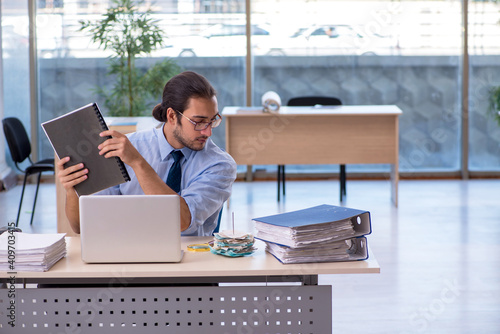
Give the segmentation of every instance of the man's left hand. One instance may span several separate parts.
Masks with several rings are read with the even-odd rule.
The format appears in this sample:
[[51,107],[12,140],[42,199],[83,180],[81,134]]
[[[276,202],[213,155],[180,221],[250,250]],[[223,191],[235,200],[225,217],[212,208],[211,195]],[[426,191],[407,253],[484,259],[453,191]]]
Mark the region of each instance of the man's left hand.
[[100,133],[100,137],[111,136],[112,138],[108,139],[98,146],[99,151],[100,150],[99,154],[104,156],[106,158],[115,157],[119,157],[123,162],[132,167],[136,163],[143,159],[140,154],[125,135],[117,131],[113,130],[108,130]]

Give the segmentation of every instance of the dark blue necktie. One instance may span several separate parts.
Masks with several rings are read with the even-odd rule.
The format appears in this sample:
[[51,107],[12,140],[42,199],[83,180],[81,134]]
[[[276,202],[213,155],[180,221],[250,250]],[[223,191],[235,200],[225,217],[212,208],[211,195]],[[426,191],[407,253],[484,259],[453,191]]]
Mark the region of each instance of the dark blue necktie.
[[182,173],[181,168],[181,160],[184,154],[180,151],[172,151],[171,154],[174,160],[174,162],[171,167],[169,171],[166,183],[169,187],[177,193],[181,192],[180,191]]

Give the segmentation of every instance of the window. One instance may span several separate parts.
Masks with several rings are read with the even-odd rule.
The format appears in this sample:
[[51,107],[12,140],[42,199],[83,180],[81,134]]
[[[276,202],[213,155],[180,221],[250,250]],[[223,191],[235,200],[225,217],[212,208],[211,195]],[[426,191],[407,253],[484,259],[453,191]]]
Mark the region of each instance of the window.
[[[274,6],[268,1],[253,0],[252,23],[279,22],[282,26],[281,36],[273,41],[271,57],[255,57],[253,103],[257,105],[263,93],[270,90],[278,92],[284,105],[293,96],[316,95],[335,96],[348,105],[396,104],[404,111],[400,119],[400,171],[410,173],[421,172],[456,171],[460,170],[460,112],[461,104],[460,87],[461,83],[460,62],[460,1],[432,1],[408,2],[380,1],[376,2],[358,1],[298,1],[286,8]],[[366,172],[389,171],[389,166],[347,165],[347,172]],[[297,170],[338,171],[337,166],[293,166]],[[264,5],[284,10],[263,11]],[[301,20],[291,20],[294,13],[301,16]]]
[[469,63],[469,105],[469,169],[476,172],[495,171],[500,171],[500,126],[493,117],[495,111],[490,109],[489,101],[491,88],[500,86],[500,72],[498,66],[500,62],[500,45],[497,40],[500,35],[500,6],[498,2],[469,2],[469,50],[470,54]]
[[[489,89],[500,84],[500,47],[497,41],[500,31],[500,3],[491,1],[468,1],[469,15],[469,96],[462,96],[462,1],[370,1],[292,0],[285,5],[279,0],[251,0],[251,69],[247,69],[245,0],[179,2],[172,0],[154,1],[155,16],[165,33],[165,46],[139,61],[140,66],[145,69],[158,59],[173,58],[184,70],[194,70],[208,77],[217,90],[220,110],[228,105],[246,105],[246,89],[252,89],[251,104],[259,106],[261,97],[266,91],[275,90],[285,104],[292,96],[309,95],[331,95],[340,98],[344,104],[396,104],[404,111],[400,119],[400,172],[405,173],[459,173],[462,160],[462,101],[468,101],[468,169],[473,172],[500,172],[500,128],[489,109]],[[29,79],[29,24],[27,3],[8,0],[2,2],[2,37],[5,116],[18,115],[28,129],[32,125],[38,132],[39,156],[45,157],[53,153],[38,124],[93,101],[103,104],[93,90],[96,86],[109,85],[113,78],[106,76],[108,52],[101,49],[80,28],[79,19],[97,19],[112,2],[105,0],[37,1],[38,118],[30,116]],[[380,165],[366,166],[347,165],[347,172],[388,172],[388,166]],[[289,166],[300,172],[336,172],[336,166]],[[214,129],[214,140],[222,147],[225,143],[224,126]],[[251,74],[251,87],[246,87],[246,72]],[[271,171],[275,166],[256,166]]]
[[[109,84],[114,79],[106,75],[108,63],[106,59],[110,54],[91,41],[88,35],[80,30],[79,20],[97,20],[106,10],[111,3],[105,0],[88,2],[88,7],[82,6],[80,1],[66,1],[63,11],[52,8],[39,8],[37,12],[37,22],[47,22],[37,27],[38,41],[44,41],[45,47],[41,47],[38,52],[39,88],[39,121],[43,122],[92,102],[97,102],[105,114],[104,103],[94,91],[97,86]],[[234,12],[239,6],[230,6],[225,9],[226,13],[215,13],[172,1],[155,1],[155,17],[165,33],[165,46],[154,52],[151,57],[143,57],[137,61],[138,66],[145,70],[153,63],[166,57],[174,60],[185,70],[193,70],[208,77],[218,92],[219,106],[221,110],[225,105],[234,104],[240,105],[245,103],[245,35],[235,35],[221,36],[227,27],[240,29],[232,21],[244,21],[244,13]],[[51,154],[52,150],[44,134],[40,132],[40,151],[45,156]],[[224,126],[213,130],[213,140],[224,148]],[[153,105],[161,100],[161,90],[156,101],[152,101],[151,110]],[[224,38],[230,38],[229,44]]]
[[[29,77],[29,35],[28,12],[28,3],[11,0],[1,1],[2,10],[1,11],[2,36],[3,86],[4,90],[3,95],[3,101],[4,117],[17,117],[21,120],[29,135],[31,123],[29,97],[30,86]],[[10,161],[10,156],[7,148],[6,151],[7,161]]]

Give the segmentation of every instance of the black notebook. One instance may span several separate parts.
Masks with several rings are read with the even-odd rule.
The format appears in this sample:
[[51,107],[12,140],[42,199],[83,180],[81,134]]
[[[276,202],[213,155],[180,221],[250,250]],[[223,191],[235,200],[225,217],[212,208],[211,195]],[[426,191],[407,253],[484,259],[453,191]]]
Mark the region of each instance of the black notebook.
[[123,162],[117,157],[109,158],[99,155],[98,145],[111,137],[100,137],[99,133],[108,129],[103,117],[96,103],[92,103],[49,121],[45,122],[41,124],[58,158],[70,157],[70,161],[66,163],[66,167],[72,166],[83,162],[84,166],[88,169],[88,178],[74,187],[79,196],[92,194],[112,186],[120,184],[130,180],[128,173]]

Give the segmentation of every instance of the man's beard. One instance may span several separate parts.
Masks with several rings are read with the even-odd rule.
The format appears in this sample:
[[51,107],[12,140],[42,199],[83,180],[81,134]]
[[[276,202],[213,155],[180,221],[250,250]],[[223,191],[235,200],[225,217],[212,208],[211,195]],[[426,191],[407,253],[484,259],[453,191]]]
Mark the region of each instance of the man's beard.
[[201,138],[209,139],[207,138],[209,137],[201,135],[195,138],[197,139],[192,141],[185,139],[182,135],[180,130],[183,127],[179,126],[174,129],[173,134],[174,138],[181,144],[186,147],[194,151],[199,151],[203,149],[205,145],[205,143],[200,143],[195,140]]

